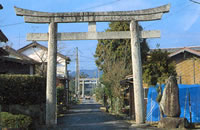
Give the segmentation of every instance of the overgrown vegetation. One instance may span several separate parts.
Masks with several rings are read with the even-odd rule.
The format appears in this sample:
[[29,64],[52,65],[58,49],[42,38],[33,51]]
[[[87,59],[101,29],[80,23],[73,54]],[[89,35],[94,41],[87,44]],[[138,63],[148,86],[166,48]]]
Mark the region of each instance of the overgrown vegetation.
[[0,75],[0,104],[10,105],[8,104],[30,105],[41,104],[46,102],[46,79],[42,77],[38,76],[22,75]]
[[157,49],[155,50],[150,52],[150,54],[149,54],[146,62],[143,66],[143,76],[144,82],[149,84],[150,85],[156,85],[157,83],[161,84],[166,82],[164,81],[169,78],[168,77],[172,75],[175,76],[176,76],[175,65],[175,63],[171,61],[169,57],[168,58],[169,53],[166,51],[162,51],[161,49]]
[[14,115],[10,113],[6,112],[1,112],[0,115],[1,119],[0,126],[3,128],[27,128],[31,125],[32,121],[32,120],[29,116],[18,114],[20,115]]
[[[106,100],[111,109],[111,111],[118,113],[120,112],[123,105],[123,97],[121,91],[120,80],[124,79],[126,75],[132,74],[131,53],[131,47],[130,40],[126,39],[122,40],[99,40],[98,43],[95,55],[96,59],[96,63],[99,68],[103,71],[102,82],[105,86],[104,90],[103,90],[105,95],[102,97],[106,97]],[[111,22],[109,25],[110,28],[106,30],[107,32],[112,31],[129,31],[129,23],[125,22]],[[148,46],[145,40],[141,40],[141,44],[142,62],[145,62],[147,53],[149,50]],[[101,97],[103,96],[101,94],[95,93]]]

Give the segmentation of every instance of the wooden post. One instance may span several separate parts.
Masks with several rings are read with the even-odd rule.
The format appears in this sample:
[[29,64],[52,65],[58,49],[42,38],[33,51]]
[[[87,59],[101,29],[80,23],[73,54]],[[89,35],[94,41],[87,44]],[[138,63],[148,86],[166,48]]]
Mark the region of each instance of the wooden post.
[[142,80],[142,71],[141,54],[140,50],[139,35],[139,27],[137,21],[131,21],[130,24],[131,41],[131,45],[132,61],[133,80],[134,82],[134,91],[135,107],[136,123],[139,124],[143,124],[145,119],[144,108],[144,96]]
[[81,82],[83,82],[82,85],[82,98],[84,98],[84,90],[85,92],[84,80]]
[[130,93],[129,99],[130,103],[129,101],[130,108],[129,112],[130,114],[130,118],[133,120],[135,120],[135,114],[134,101],[134,95],[133,84],[129,84],[129,95]]
[[48,54],[47,71],[47,79],[46,102],[46,125],[49,126],[56,125],[57,123],[57,118],[56,107],[57,103],[56,92],[56,74],[57,56],[57,23],[51,22],[49,25],[49,32],[48,49]]
[[68,63],[66,59],[65,60],[65,68],[64,77],[65,81],[64,88],[64,104],[67,105],[68,103],[68,102],[67,96],[68,98],[67,94],[68,95],[67,91],[68,87],[68,76],[67,63]]
[[67,70],[67,78],[68,76],[67,81],[67,102],[69,106],[70,102],[70,98],[69,87],[70,89],[69,82],[70,82],[69,77],[69,72]]

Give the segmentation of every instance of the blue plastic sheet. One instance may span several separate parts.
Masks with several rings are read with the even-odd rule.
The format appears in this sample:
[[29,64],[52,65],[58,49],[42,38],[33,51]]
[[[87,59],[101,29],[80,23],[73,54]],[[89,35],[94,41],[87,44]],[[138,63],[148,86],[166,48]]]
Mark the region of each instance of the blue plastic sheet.
[[[190,110],[191,112],[191,116],[192,122],[197,123],[199,123],[200,121],[200,85],[189,85],[179,84],[179,101],[181,109],[181,113],[180,117],[184,117],[188,119],[189,123],[190,121]],[[148,98],[147,109],[146,114],[147,112],[146,120],[151,122],[152,121],[159,121],[160,119],[160,115],[159,106],[156,100],[157,94],[156,88],[159,86],[154,86],[156,87],[150,87],[148,93]],[[164,89],[164,85],[162,85],[162,90]],[[191,105],[189,105],[189,98],[190,100]]]

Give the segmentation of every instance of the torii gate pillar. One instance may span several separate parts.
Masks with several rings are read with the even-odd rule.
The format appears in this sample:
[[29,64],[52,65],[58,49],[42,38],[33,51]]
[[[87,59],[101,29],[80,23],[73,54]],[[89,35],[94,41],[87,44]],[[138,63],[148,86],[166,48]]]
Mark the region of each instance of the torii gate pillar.
[[48,55],[47,72],[47,76],[46,99],[46,125],[58,124],[57,123],[57,119],[56,106],[57,102],[56,93],[56,74],[57,56],[57,23],[51,22],[49,25],[49,32],[48,49]]
[[137,124],[141,124],[144,123],[145,119],[144,112],[144,96],[142,80],[142,71],[141,54],[140,48],[139,35],[139,29],[138,22],[136,21],[131,21],[130,24],[131,41],[131,45],[132,61],[133,80],[134,82],[134,92],[135,106],[136,122]]

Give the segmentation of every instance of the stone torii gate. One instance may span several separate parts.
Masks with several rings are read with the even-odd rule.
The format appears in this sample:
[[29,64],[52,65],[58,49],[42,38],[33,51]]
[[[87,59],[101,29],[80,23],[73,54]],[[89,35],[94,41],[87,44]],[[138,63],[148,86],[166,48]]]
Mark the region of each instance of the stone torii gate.
[[[144,114],[144,101],[142,81],[142,76],[141,59],[139,39],[142,38],[156,38],[160,37],[160,31],[139,31],[138,21],[145,21],[160,20],[163,14],[164,13],[169,12],[170,6],[169,4],[160,7],[142,10],[132,11],[124,11],[102,12],[79,12],[55,13],[41,12],[29,10],[24,9],[15,7],[16,14],[19,16],[24,16],[24,21],[27,23],[49,24],[49,33],[31,33],[27,35],[27,40],[32,41],[32,40],[39,41],[48,41],[48,54],[47,77],[47,88],[46,95],[47,93],[46,102],[46,125],[53,125],[57,124],[56,109],[56,64],[57,42],[59,40],[87,40],[110,39],[131,39],[132,61],[133,74],[135,98],[136,124],[143,124],[145,119]],[[110,32],[96,32],[96,22],[115,22],[117,21],[123,21],[130,22],[130,31]],[[57,32],[57,23],[77,23],[80,22],[88,22],[88,32],[60,33]]]
[[85,84],[95,84],[97,87],[98,82],[98,79],[96,78],[80,78],[79,80],[79,84],[82,84],[82,97],[86,96],[85,95],[84,91],[85,93]]

